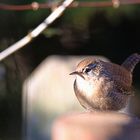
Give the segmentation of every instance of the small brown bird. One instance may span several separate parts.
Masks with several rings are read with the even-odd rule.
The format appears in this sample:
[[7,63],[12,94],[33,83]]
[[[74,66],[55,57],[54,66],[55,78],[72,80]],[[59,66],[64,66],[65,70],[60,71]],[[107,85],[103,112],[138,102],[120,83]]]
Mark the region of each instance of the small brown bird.
[[140,55],[135,53],[130,56],[126,59],[122,65],[118,65],[110,62],[105,62],[99,59],[92,57],[87,58],[81,61],[78,65],[76,69],[77,70],[73,72],[69,75],[76,75],[76,79],[74,83],[74,90],[77,97],[81,105],[88,110],[92,111],[95,110],[105,111],[106,110],[118,111],[124,108],[127,104],[129,99],[133,93],[131,89],[132,89],[132,74],[133,70],[138,62],[140,61]]

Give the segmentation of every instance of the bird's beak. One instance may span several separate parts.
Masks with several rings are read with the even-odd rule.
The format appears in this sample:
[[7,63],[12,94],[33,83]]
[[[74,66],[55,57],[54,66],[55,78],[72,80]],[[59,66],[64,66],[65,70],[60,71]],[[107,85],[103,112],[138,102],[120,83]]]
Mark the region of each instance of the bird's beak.
[[80,73],[76,71],[73,72],[68,75],[78,75]]
[[84,79],[85,79],[83,75],[82,76],[82,72],[75,71],[69,74],[70,75],[78,75]]

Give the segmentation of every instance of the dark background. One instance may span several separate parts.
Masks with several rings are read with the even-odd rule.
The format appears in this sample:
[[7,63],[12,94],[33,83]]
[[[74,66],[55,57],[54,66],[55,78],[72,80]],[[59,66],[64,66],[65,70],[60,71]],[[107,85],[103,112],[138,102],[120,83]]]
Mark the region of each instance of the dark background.
[[[22,132],[22,94],[21,96],[22,84],[23,82],[40,63],[47,57],[54,54],[61,55],[102,55],[108,58],[113,62],[120,64],[124,61],[126,57],[135,52],[140,53],[140,5],[130,5],[128,6],[121,6],[118,8],[109,7],[103,8],[104,7],[98,8],[93,7],[91,8],[70,8],[66,10],[64,14],[51,25],[50,24],[49,28],[22,49],[4,60],[0,64],[1,67],[0,72],[0,117],[0,139],[20,139]],[[0,49],[1,51],[5,49],[12,44],[20,39],[33,29],[39,24],[52,12],[49,8],[44,10],[32,11],[33,10],[23,11],[6,11],[0,10]],[[136,90],[140,91],[140,63],[136,68],[134,72],[134,78],[133,85]],[[11,0],[1,0],[0,3],[11,4],[28,4],[32,2],[32,0],[28,1],[22,0],[18,1],[18,0],[9,1]],[[41,0],[37,2],[47,2],[45,1]]]

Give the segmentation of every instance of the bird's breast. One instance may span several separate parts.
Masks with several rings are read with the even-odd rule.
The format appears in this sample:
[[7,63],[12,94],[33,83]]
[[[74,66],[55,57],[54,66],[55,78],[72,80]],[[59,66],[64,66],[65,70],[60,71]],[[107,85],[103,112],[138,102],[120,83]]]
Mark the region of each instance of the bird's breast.
[[76,77],[75,88],[75,92],[78,99],[82,105],[83,106],[87,109],[92,109],[90,110],[94,109],[105,110],[118,110],[124,107],[126,107],[125,106],[127,102],[128,96],[125,95],[119,92],[115,89],[113,89],[113,85],[112,81],[108,81],[103,78],[104,77],[97,78],[93,78],[90,80],[84,80],[83,78],[79,77],[77,79]]
[[76,81],[78,90],[79,90],[81,94],[85,95],[86,97],[91,98],[94,94],[98,93],[100,86],[98,85],[102,84],[100,82],[102,81],[98,82],[100,81],[97,81],[97,79],[93,79],[89,80],[88,81],[83,79],[84,78],[78,77],[77,77]]

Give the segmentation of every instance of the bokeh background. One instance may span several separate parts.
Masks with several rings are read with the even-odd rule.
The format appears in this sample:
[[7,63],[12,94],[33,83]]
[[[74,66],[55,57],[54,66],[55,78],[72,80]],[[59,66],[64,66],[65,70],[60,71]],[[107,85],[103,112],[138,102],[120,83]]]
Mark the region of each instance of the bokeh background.
[[[98,55],[103,56],[116,63],[120,64],[131,54],[136,52],[140,54],[140,4],[132,4],[130,5],[120,5],[117,9],[112,6],[108,7],[84,7],[68,8],[61,17],[52,24],[42,33],[30,43],[20,50],[7,58],[0,63],[0,139],[9,140],[18,140],[23,138],[24,130],[27,126],[26,122],[28,122],[23,114],[23,107],[28,108],[25,102],[23,104],[23,85],[25,82],[32,74],[41,63],[48,58],[53,58],[53,66],[50,66],[52,70],[56,70],[58,75],[60,73],[65,77],[60,71],[64,69],[60,66],[68,66],[71,61],[74,62],[70,65],[73,65],[84,56],[89,55]],[[2,51],[12,44],[20,39],[33,29],[39,24],[51,13],[51,9],[45,9],[21,11],[9,11],[0,9],[0,51]],[[135,107],[137,116],[140,116],[139,102],[140,96],[140,64],[138,64],[134,72],[134,79],[133,84],[136,94]],[[24,4],[29,4],[33,2],[32,0],[11,0],[0,0],[0,3],[21,5]],[[57,0],[38,0],[39,3],[48,3],[57,2]],[[54,81],[49,87],[51,89],[57,89],[55,78]],[[48,61],[45,61],[42,65],[46,66]],[[71,58],[72,60],[67,62],[66,58]],[[42,139],[50,139],[48,135]],[[52,77],[57,77],[57,75],[53,75]],[[70,68],[74,70],[74,66]],[[98,2],[102,0],[96,0]],[[55,107],[55,104],[51,105]],[[94,0],[88,0],[91,1],[96,1]],[[61,61],[54,61],[59,60]]]

